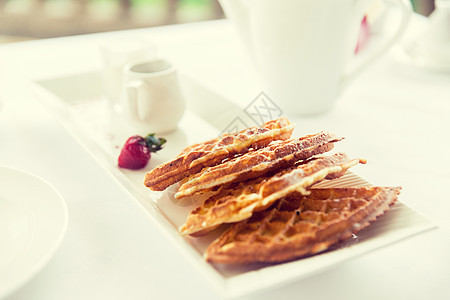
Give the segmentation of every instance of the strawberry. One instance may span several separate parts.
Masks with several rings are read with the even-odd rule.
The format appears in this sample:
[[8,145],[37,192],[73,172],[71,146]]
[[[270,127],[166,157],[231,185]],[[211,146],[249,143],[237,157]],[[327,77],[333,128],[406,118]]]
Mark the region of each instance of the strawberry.
[[162,149],[162,145],[167,141],[163,138],[156,138],[154,134],[150,134],[144,137],[137,135],[128,138],[121,150],[118,160],[118,167],[136,170],[145,167],[151,157],[151,152],[156,152]]

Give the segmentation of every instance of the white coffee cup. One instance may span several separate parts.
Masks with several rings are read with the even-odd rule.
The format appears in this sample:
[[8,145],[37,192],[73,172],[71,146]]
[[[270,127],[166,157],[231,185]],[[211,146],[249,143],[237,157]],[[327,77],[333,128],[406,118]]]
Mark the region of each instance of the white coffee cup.
[[182,117],[185,109],[185,104],[178,78],[176,68],[168,61],[163,59],[136,62],[127,64],[124,69],[124,80],[121,101],[122,110],[125,117],[136,130],[140,134],[158,133],[164,133],[174,130]]
[[358,74],[396,42],[404,32],[411,13],[411,5],[409,0],[386,0],[388,9],[396,6],[401,13],[399,25],[391,36],[385,38],[383,43],[377,47],[370,45],[363,51],[369,53],[351,68],[359,31],[363,18],[373,0],[219,0],[225,13],[234,23],[251,59],[254,63],[265,93],[287,113],[299,115],[307,115],[321,113],[331,109],[335,101],[347,86]]

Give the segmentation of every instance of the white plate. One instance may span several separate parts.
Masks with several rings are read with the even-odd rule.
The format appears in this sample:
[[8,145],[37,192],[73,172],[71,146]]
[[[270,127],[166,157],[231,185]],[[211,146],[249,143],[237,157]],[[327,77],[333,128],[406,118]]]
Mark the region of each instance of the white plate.
[[66,231],[68,217],[66,204],[61,196],[54,187],[39,177],[12,168],[0,167],[0,239],[1,243],[0,250],[0,298],[6,296],[25,283],[46,265],[57,249]]
[[[332,251],[287,263],[266,266],[258,265],[235,267],[223,267],[206,263],[202,257],[205,249],[212,238],[208,237],[198,239],[180,237],[177,230],[193,207],[192,203],[179,203],[172,198],[173,190],[162,192],[152,192],[142,184],[145,171],[131,171],[118,168],[116,164],[120,148],[128,136],[135,134],[120,117],[107,113],[106,102],[101,95],[101,83],[99,73],[87,73],[39,81],[35,83],[35,90],[45,105],[114,178],[141,206],[159,224],[162,231],[169,236],[185,258],[193,263],[206,280],[224,297],[237,297],[275,287],[310,275],[357,256],[434,227],[430,221],[404,204],[399,203],[370,227],[360,232],[358,237],[338,246]],[[188,110],[181,121],[179,130],[166,137],[168,142],[163,150],[153,155],[147,170],[174,157],[186,145],[216,137],[222,129],[239,113],[238,108],[225,99],[219,99],[209,91],[183,77],[184,89],[187,93]],[[367,181],[352,173],[332,183],[334,185],[346,186],[369,185]]]

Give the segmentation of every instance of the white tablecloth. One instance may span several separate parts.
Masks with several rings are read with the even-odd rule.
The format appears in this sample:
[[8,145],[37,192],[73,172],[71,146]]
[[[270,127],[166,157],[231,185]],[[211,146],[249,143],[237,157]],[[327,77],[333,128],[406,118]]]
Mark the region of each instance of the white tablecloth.
[[[148,38],[157,45],[160,55],[171,59],[183,73],[213,93],[242,105],[250,101],[262,91],[229,23],[225,20],[202,23],[35,41],[0,46],[0,165],[22,169],[43,177],[57,188],[67,202],[69,213],[69,224],[65,238],[52,260],[39,274],[7,299],[210,299],[216,296],[215,292],[180,255],[145,212],[117,185],[85,150],[37,100],[30,87],[30,81],[37,78],[53,77],[101,69],[98,44],[111,37],[136,35]],[[368,165],[358,168],[358,174],[378,185],[403,185],[401,200],[436,222],[440,227],[373,252],[301,281],[297,281],[258,296],[259,299],[290,299],[294,298],[327,299],[449,299],[450,239],[450,199],[446,191],[450,178],[449,134],[450,126],[450,75],[425,71],[400,64],[393,55],[386,55],[355,81],[338,101],[334,110],[326,115],[306,118],[290,117],[297,125],[296,134],[328,130],[347,138],[340,149],[368,160]]]

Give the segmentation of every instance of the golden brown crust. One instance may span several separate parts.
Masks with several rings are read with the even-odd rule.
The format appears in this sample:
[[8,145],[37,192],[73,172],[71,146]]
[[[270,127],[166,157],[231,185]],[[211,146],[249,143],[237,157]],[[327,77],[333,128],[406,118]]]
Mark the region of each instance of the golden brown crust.
[[395,203],[400,192],[400,187],[363,187],[353,188],[310,189],[311,195],[292,194],[282,199],[274,206],[267,210],[256,213],[249,219],[235,224],[209,246],[205,254],[206,261],[227,264],[234,263],[247,264],[245,263],[263,262],[267,263],[280,262],[318,253],[326,250],[332,245],[349,238],[354,234],[366,227],[389,209],[389,206]]
[[350,160],[345,153],[338,153],[329,156],[311,159],[301,163],[294,167],[282,171],[272,176],[262,177],[249,181],[223,186],[218,193],[206,200],[203,205],[193,210],[189,215],[185,223],[180,229],[181,234],[193,234],[200,231],[207,233],[207,229],[225,223],[237,222],[248,218],[256,211],[262,210],[269,206],[278,199],[294,192],[307,193],[306,189],[313,184],[331,176],[336,179],[336,174],[342,176],[347,169],[359,163],[365,163],[364,160],[356,159]]
[[225,159],[230,158],[245,153],[252,148],[256,149],[264,147],[274,140],[284,140],[290,138],[294,127],[287,118],[281,118],[276,120],[270,121],[259,127],[253,127],[234,134],[226,134],[221,137],[187,147],[173,160],[155,168],[146,174],[144,180],[144,184],[152,190],[161,191],[165,189],[169,186],[189,176],[197,173],[205,167],[209,167],[219,164]]
[[242,181],[261,176],[269,172],[271,172],[292,166],[299,160],[305,160],[315,155],[330,151],[333,147],[335,142],[341,140],[332,133],[324,132],[320,133],[299,138],[282,141],[275,141],[264,148],[249,152],[245,154],[213,167],[205,168],[200,172],[190,177],[179,189],[175,196],[178,199],[187,196],[231,182]]
[[401,188],[379,187],[331,188],[314,189],[310,187],[324,179],[340,178],[352,166],[366,161],[359,159],[350,159],[343,153],[320,157],[314,156],[332,150],[335,142],[342,140],[331,133],[324,132],[289,140],[294,127],[285,117],[265,123],[263,126],[250,128],[235,134],[229,134],[185,148],[175,159],[156,168],[145,175],[144,184],[151,189],[161,191],[174,183],[183,180],[175,198],[179,198],[210,190],[215,193],[200,206],[193,210],[180,230],[181,234],[196,236],[204,235],[224,223],[233,223],[230,228],[211,244],[205,252],[205,258],[208,262],[227,264],[272,263],[286,261],[325,251],[335,244],[347,239],[364,228],[389,209],[397,199]]

